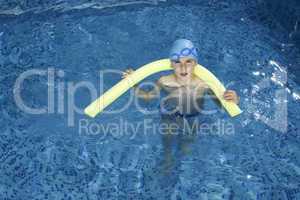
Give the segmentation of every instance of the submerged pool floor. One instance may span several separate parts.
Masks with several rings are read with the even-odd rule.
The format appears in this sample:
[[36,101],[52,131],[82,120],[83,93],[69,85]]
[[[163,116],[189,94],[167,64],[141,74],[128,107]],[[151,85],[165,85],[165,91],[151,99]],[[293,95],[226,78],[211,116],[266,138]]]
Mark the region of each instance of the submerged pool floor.
[[[228,1],[209,3],[193,5],[158,3],[158,5],[134,5],[112,9],[85,9],[62,12],[48,12],[21,15],[17,17],[0,19],[0,104],[1,110],[0,121],[0,199],[94,199],[207,199],[211,200],[224,199],[300,199],[300,140],[299,131],[300,87],[293,80],[293,73],[287,73],[288,66],[299,63],[299,50],[289,41],[288,34],[278,25],[271,29],[255,20],[260,17],[253,13],[249,13],[247,5]],[[220,111],[203,117],[212,124],[217,123],[234,126],[233,134],[199,134],[196,141],[190,145],[190,152],[184,155],[180,154],[177,143],[172,150],[172,163],[167,171],[162,170],[162,163],[164,152],[161,135],[154,131],[135,130],[119,133],[102,128],[112,122],[119,124],[128,122],[159,124],[160,114],[144,115],[133,105],[121,113],[100,115],[92,120],[81,114],[73,114],[68,108],[69,98],[73,98],[77,107],[84,108],[91,100],[86,89],[78,90],[74,97],[67,96],[69,82],[89,81],[99,89],[99,69],[124,70],[130,67],[136,69],[140,66],[151,61],[167,57],[170,46],[177,38],[187,38],[193,41],[199,50],[199,63],[211,70],[227,87],[236,90],[241,98],[240,108],[244,111],[239,117],[231,118],[225,113]],[[52,70],[56,73],[53,89],[54,108],[52,113],[34,115],[25,113],[16,105],[13,94],[13,87],[18,77],[24,72],[31,69]],[[28,106],[38,108],[47,105],[47,89],[49,84],[46,73],[40,76],[33,76],[25,80],[21,93],[22,97]],[[87,134],[79,125],[84,122],[92,126],[101,125],[99,134]],[[108,75],[102,86],[107,90],[120,80],[119,75]],[[129,100],[129,92],[110,106],[109,110],[119,108]],[[157,100],[149,103],[139,103],[146,109],[153,109],[159,104]],[[155,81],[158,74],[148,79]],[[209,100],[207,106],[214,106]]]

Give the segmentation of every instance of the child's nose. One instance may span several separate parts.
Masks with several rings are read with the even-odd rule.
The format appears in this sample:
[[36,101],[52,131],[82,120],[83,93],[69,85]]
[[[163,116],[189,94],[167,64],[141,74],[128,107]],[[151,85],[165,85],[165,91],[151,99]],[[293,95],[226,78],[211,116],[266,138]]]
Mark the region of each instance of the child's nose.
[[185,64],[181,64],[181,70],[182,72],[186,72],[186,68]]

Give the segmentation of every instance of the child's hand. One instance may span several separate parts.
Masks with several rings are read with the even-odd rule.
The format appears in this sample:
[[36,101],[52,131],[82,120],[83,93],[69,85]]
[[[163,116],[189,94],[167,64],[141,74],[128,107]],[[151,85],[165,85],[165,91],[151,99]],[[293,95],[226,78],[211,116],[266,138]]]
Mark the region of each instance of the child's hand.
[[134,72],[134,70],[130,68],[128,69],[124,72],[122,73],[122,77],[123,79],[128,77],[128,76]]
[[230,101],[235,103],[238,104],[239,102],[239,97],[236,93],[236,92],[232,90],[228,90],[224,92],[223,97],[226,101]]

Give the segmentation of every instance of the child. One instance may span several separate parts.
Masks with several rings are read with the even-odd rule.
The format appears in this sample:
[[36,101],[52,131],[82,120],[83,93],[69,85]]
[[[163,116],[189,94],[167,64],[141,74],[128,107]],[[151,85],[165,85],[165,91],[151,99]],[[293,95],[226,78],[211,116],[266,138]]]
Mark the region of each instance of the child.
[[[191,119],[195,120],[201,111],[204,94],[213,94],[207,84],[193,74],[194,69],[197,64],[197,51],[192,42],[186,39],[178,39],[173,44],[169,56],[174,73],[159,78],[155,84],[155,87],[149,91],[145,91],[135,86],[135,93],[137,97],[142,98],[146,100],[150,100],[159,96],[161,90],[166,92],[169,95],[160,103],[161,122],[168,124],[170,128],[172,123],[176,123],[180,126]],[[163,136],[163,143],[165,150],[165,159],[168,165],[171,161],[171,148],[172,138],[174,138],[174,130],[168,128]],[[179,145],[181,150],[185,153],[188,151],[187,146],[193,139],[194,133],[191,138],[191,135],[179,138]],[[223,95],[223,98],[227,101],[231,101],[237,104],[239,103],[239,98],[235,91],[231,90],[227,90]],[[125,78],[134,71],[129,69],[124,72],[122,77]]]

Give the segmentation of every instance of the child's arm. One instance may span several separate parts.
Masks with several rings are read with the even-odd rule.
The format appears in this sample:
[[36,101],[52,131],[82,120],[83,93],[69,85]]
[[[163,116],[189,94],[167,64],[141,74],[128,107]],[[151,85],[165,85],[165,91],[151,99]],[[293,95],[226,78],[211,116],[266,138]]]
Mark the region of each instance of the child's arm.
[[[138,87],[138,85],[133,86],[135,94],[138,98],[141,98],[147,101],[155,98],[159,95],[161,88],[160,80],[158,80],[155,84],[153,89],[149,91],[146,91]],[[123,73],[122,78],[126,78],[129,75],[135,71],[131,69],[128,69]]]
[[[239,99],[240,99],[236,92],[233,90],[226,90],[223,95],[223,98],[227,101],[231,101],[237,104],[239,104]],[[207,93],[219,107],[222,107],[222,105],[219,99],[215,96],[214,92],[211,89],[207,89]]]
[[161,87],[159,81],[157,81],[154,86],[154,88],[149,91],[146,91],[140,88],[136,85],[133,87],[135,91],[135,95],[139,98],[141,98],[147,101],[155,98],[159,96],[160,91]]
[[208,87],[206,94],[209,95],[209,96],[215,103],[218,107],[222,108],[222,105],[220,101],[215,95],[213,91],[209,88]]

